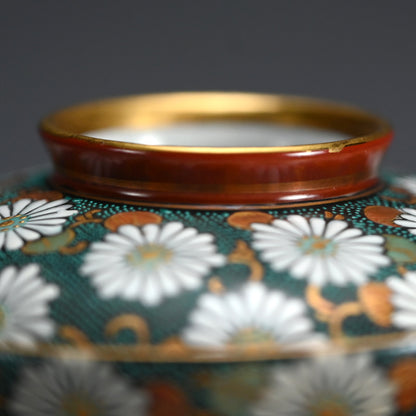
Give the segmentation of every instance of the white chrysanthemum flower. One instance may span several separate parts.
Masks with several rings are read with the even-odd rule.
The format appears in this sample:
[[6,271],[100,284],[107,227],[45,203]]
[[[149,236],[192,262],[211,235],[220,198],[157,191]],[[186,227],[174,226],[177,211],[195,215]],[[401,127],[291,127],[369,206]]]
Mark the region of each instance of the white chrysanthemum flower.
[[416,235],[416,209],[410,208],[402,208],[401,211],[402,212],[398,218],[394,220],[395,224],[405,228],[408,228],[408,231],[412,234]]
[[178,222],[171,222],[164,225],[148,224],[141,228],[133,225],[124,225],[118,228],[117,233],[112,233],[105,236],[104,242],[97,242],[92,244],[90,251],[86,256],[81,272],[91,278],[93,284],[103,298],[109,298],[117,296],[129,300],[137,299],[147,305],[153,306],[159,304],[164,297],[171,297],[186,289],[190,290],[201,287],[203,277],[208,274],[211,268],[220,266],[225,263],[225,256],[217,253],[212,234],[199,234],[195,228],[185,228],[183,224]]
[[196,308],[189,317],[189,324],[182,334],[183,341],[195,347],[220,347],[226,345],[241,345],[262,344],[277,345],[281,348],[310,348],[321,345],[324,341],[324,336],[314,332],[314,326],[312,320],[307,317],[307,309],[305,303],[301,300],[288,298],[284,293],[276,290],[268,290],[264,284],[259,282],[249,282],[243,286],[240,291],[221,294],[204,294],[198,301]]
[[393,324],[397,327],[412,330],[416,330],[416,272],[407,272],[403,278],[394,276],[392,276],[386,279],[386,283],[392,293],[390,299],[391,304],[393,305],[392,320]]
[[66,362],[50,361],[37,368],[25,368],[16,389],[13,394],[10,405],[11,415],[16,416],[79,416],[84,415],[93,416],[143,416],[148,415],[146,394],[130,385],[127,380],[115,373],[111,366],[107,364],[84,362]]
[[7,267],[0,272],[0,346],[10,344],[27,347],[35,345],[37,341],[49,340],[54,334],[55,326],[53,321],[49,316],[49,303],[57,298],[59,294],[59,290],[56,285],[45,282],[39,274],[39,266],[35,264],[30,264],[19,270],[13,266]]
[[357,285],[361,285],[367,282],[369,276],[375,273],[380,267],[388,265],[390,261],[388,257],[383,254],[384,248],[384,237],[377,235],[364,235],[361,230],[354,228],[349,228],[347,222],[339,220],[326,221],[321,218],[315,218],[307,219],[298,215],[291,215],[286,220],[278,219],[273,221],[272,225],[258,224],[253,224],[253,247],[261,252],[261,258],[270,264],[273,270],[278,271],[289,269],[292,276],[298,279],[306,279],[310,284],[321,286],[329,283],[339,286],[344,286],[351,282]]
[[394,395],[395,391],[394,387],[384,375],[382,370],[373,365],[370,356],[364,355],[353,357],[325,357],[277,368],[273,375],[271,384],[267,388],[263,396],[254,407],[252,414],[256,416],[315,416],[392,416],[395,412]]
[[77,210],[69,210],[72,206],[66,199],[62,199],[49,202],[46,200],[33,200],[25,198],[17,201],[11,205],[0,205],[0,249],[13,250],[21,248],[25,241],[33,241],[45,236],[55,235],[61,232],[67,217],[77,213]]
[[413,195],[416,195],[416,176],[402,176],[404,177],[398,177],[393,184],[399,187],[402,188],[408,192]]

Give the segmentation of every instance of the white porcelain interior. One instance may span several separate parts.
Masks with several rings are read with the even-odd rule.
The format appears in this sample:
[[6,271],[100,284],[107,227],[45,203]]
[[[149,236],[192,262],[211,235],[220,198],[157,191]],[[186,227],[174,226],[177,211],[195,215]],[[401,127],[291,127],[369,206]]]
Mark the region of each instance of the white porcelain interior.
[[331,142],[351,138],[346,134],[337,131],[308,127],[291,126],[257,122],[237,122],[233,121],[216,122],[193,122],[181,123],[150,129],[143,129],[128,127],[114,127],[84,132],[86,136],[107,140],[139,144],[162,146],[218,147],[265,147],[303,145]]

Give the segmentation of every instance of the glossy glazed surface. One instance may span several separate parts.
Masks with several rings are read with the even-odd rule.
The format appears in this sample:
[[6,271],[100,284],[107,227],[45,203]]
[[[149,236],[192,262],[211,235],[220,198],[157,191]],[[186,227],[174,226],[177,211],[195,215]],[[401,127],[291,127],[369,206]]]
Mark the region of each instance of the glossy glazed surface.
[[[188,206],[224,206],[238,208],[242,206],[274,206],[297,203],[302,204],[322,200],[336,200],[358,196],[373,190],[378,184],[379,163],[391,139],[391,129],[384,121],[357,109],[311,99],[250,94],[190,93],[121,98],[77,106],[54,114],[42,121],[41,132],[54,161],[55,171],[52,181],[61,190],[87,197],[98,197],[114,201],[142,204]],[[328,135],[323,135],[323,142],[317,143],[316,135],[307,145],[274,146],[268,147],[263,145],[260,138],[254,137],[249,147],[222,147],[149,145],[97,139],[82,135],[87,131],[118,127],[149,129],[175,127],[176,123],[229,123],[242,121],[286,128],[294,127],[333,130],[349,139],[326,142]]]
[[[0,207],[0,309],[3,313],[0,334],[0,390],[2,411],[11,416],[49,414],[83,415],[96,410],[112,415],[273,415],[277,405],[286,416],[310,411],[311,405],[324,415],[411,415],[415,410],[416,365],[414,335],[416,316],[414,311],[416,264],[416,177],[389,178],[383,190],[367,197],[335,204],[320,204],[312,207],[239,211],[209,211],[135,206],[69,196],[56,191],[47,184],[47,174],[40,173],[14,185],[4,185]],[[293,403],[296,387],[310,389],[310,394],[298,396],[300,401]]]
[[[410,416],[416,412],[416,176],[378,178],[378,165],[392,135],[389,126],[378,118],[354,109],[309,99],[239,94],[202,93],[123,98],[78,106],[52,115],[40,127],[55,163],[53,172],[40,172],[3,182],[0,203],[0,413],[9,416],[276,416],[345,416]],[[234,123],[243,122],[305,129],[330,129],[348,135],[346,140],[278,147],[216,147],[137,144],[82,136],[88,130],[118,127],[164,130],[186,123]]]

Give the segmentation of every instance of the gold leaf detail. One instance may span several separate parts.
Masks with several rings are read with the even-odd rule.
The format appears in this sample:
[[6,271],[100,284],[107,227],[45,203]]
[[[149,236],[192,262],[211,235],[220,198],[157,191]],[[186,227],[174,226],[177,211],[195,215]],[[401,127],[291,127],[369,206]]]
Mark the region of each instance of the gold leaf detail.
[[215,276],[211,278],[210,278],[208,282],[208,287],[211,292],[214,293],[218,294],[224,292],[225,289],[219,277]]
[[99,218],[95,218],[94,216],[97,212],[98,213],[102,211],[99,209],[95,209],[90,211],[89,211],[84,214],[79,215],[75,217],[75,221],[72,225],[71,223],[71,228],[74,228],[80,225],[87,223],[101,223],[103,219]]
[[258,211],[242,211],[234,213],[228,217],[227,221],[229,225],[233,227],[247,230],[251,230],[251,224],[256,223],[270,224],[274,217],[270,214],[264,212]]
[[262,280],[264,274],[264,270],[262,265],[256,258],[254,251],[242,240],[237,240],[236,247],[233,252],[229,254],[228,259],[230,263],[234,263],[247,265],[250,269],[251,273],[248,280],[254,281],[258,281]]
[[383,327],[389,327],[391,324],[391,316],[393,309],[391,302],[390,304],[391,291],[388,286],[380,282],[371,282],[360,287],[358,291],[358,295],[365,314],[375,323]]
[[79,253],[84,250],[88,246],[88,242],[86,241],[79,241],[75,246],[67,247],[63,247],[59,249],[59,251],[61,254],[68,255],[74,255]]
[[114,232],[122,225],[131,225],[140,226],[151,223],[158,224],[162,222],[162,217],[159,215],[151,212],[143,211],[135,211],[131,212],[123,212],[113,215],[104,221],[104,226]]
[[364,211],[365,216],[370,220],[379,224],[395,227],[399,227],[393,221],[400,215],[400,211],[394,208],[382,206],[367,206]]
[[327,321],[329,317],[332,313],[336,307],[336,305],[326,299],[322,296],[320,287],[312,285],[308,285],[306,289],[306,294],[305,292],[307,303],[316,311],[317,317],[322,320]]
[[331,335],[334,340],[345,338],[343,330],[343,323],[348,317],[355,316],[362,314],[363,310],[361,304],[357,302],[348,302],[340,305],[335,309],[331,316],[329,320],[329,331]]
[[73,326],[62,326],[59,331],[60,337],[66,340],[75,346],[81,348],[91,348],[94,346],[88,338],[86,334],[79,329]]
[[107,337],[115,337],[120,331],[125,330],[130,330],[136,335],[138,343],[149,343],[150,335],[147,323],[143,318],[137,315],[131,314],[124,314],[116,317],[109,321],[105,328],[105,333]]

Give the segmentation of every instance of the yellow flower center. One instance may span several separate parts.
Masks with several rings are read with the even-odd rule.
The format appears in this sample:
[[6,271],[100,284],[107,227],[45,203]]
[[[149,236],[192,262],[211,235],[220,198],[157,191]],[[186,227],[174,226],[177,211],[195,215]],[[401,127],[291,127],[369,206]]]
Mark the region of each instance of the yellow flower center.
[[15,222],[11,219],[8,219],[7,221],[7,219],[1,223],[0,226],[1,227],[7,227],[13,224]]
[[312,244],[312,248],[315,250],[322,250],[326,248],[329,242],[328,240],[317,240]]
[[328,396],[322,398],[311,406],[311,414],[314,416],[353,416],[350,407],[345,402],[342,397],[331,396],[329,393]]
[[72,394],[65,397],[62,401],[62,410],[66,416],[101,416],[102,414],[97,404],[93,403],[90,398],[84,395],[80,394]]
[[303,238],[299,241],[298,245],[301,250],[303,254],[307,254],[308,255],[313,254],[317,255],[317,254],[326,256],[330,255],[334,255],[337,249],[337,244],[333,241],[329,239],[324,238],[317,236],[308,236]]
[[18,228],[19,227],[23,224],[27,222],[28,217],[24,215],[16,215],[18,216],[7,217],[0,220],[0,232],[4,231],[8,231],[14,228]]
[[250,327],[248,328],[244,328],[234,334],[229,340],[229,344],[233,345],[238,344],[242,344],[265,343],[270,343],[275,341],[271,333],[261,328]]
[[152,269],[156,268],[159,264],[167,262],[173,255],[172,251],[163,246],[154,244],[150,244],[146,245],[137,247],[126,256],[128,263],[135,267],[143,268]]

